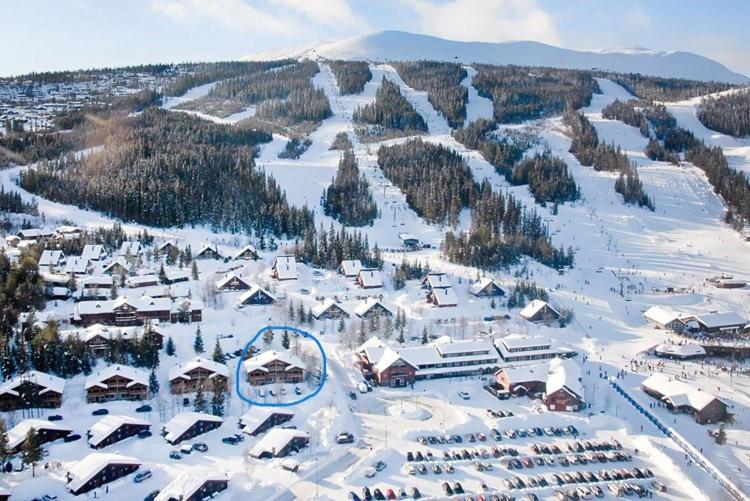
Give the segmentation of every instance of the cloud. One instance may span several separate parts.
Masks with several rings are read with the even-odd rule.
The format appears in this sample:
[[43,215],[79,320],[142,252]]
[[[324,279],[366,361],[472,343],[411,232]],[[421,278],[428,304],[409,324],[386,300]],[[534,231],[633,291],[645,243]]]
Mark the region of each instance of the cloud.
[[286,36],[296,38],[323,28],[366,29],[367,23],[356,15],[349,5],[347,0],[152,0],[152,10],[177,23],[218,23],[223,27],[239,31]]
[[417,15],[420,29],[426,33],[455,40],[497,42],[512,40],[532,40],[554,44],[560,44],[560,38],[550,15],[538,6],[536,0],[450,0],[446,3],[435,0],[405,0],[405,4],[410,6]]

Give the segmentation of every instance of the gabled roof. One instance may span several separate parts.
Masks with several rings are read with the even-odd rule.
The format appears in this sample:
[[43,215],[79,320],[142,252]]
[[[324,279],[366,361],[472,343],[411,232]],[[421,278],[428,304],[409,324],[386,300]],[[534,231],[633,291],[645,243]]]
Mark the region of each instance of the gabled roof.
[[129,272],[130,270],[130,266],[127,262],[123,257],[117,257],[111,261],[111,262],[104,266],[103,271],[109,271],[113,269],[117,264]]
[[85,286],[86,285],[93,285],[110,288],[114,282],[114,278],[110,275],[98,275],[96,276],[87,276],[81,279],[81,284]]
[[294,438],[304,438],[309,440],[309,434],[305,431],[294,429],[272,428],[253,448],[250,452],[251,456],[257,457],[267,452],[268,453],[274,454],[281,450],[289,444]]
[[72,432],[71,429],[57,422],[51,422],[47,420],[37,419],[25,419],[7,431],[8,443],[8,448],[12,450],[24,442],[28,433],[32,428],[37,432],[42,429],[47,430],[63,431]]
[[659,306],[652,306],[644,312],[644,317],[648,320],[660,325],[665,326],[674,321],[680,319],[681,314],[665,307]]
[[257,249],[252,245],[247,245],[234,254],[233,259],[237,259],[247,252],[250,252],[251,254],[258,255]]
[[65,254],[60,250],[44,250],[41,255],[38,262],[38,266],[58,266],[60,262],[65,259]]
[[150,426],[149,422],[129,416],[119,415],[107,415],[92,426],[89,430],[90,437],[88,443],[93,446],[97,446],[120,427],[127,424],[132,425]]
[[65,272],[67,273],[84,274],[88,272],[88,268],[91,264],[90,259],[85,257],[72,257],[67,260],[65,268]]
[[102,382],[114,376],[121,376],[130,380],[126,387],[131,387],[138,384],[148,386],[149,375],[144,371],[129,366],[121,365],[113,365],[91,374],[87,377],[85,387],[87,389],[97,386],[104,388],[108,387]]
[[165,275],[168,281],[172,281],[184,278],[190,280],[190,272],[186,270],[173,269],[169,269],[165,271]]
[[378,305],[384,309],[390,312],[390,310],[383,305],[379,300],[375,299],[370,299],[357,306],[354,311],[357,316],[361,317],[371,310],[374,307]]
[[521,310],[520,316],[527,319],[532,317],[546,306],[550,308],[553,312],[559,316],[559,312],[554,308],[546,302],[541,300],[535,299],[530,302],[526,307]]
[[196,423],[200,421],[207,421],[219,423],[223,423],[223,419],[220,417],[205,413],[191,412],[186,412],[178,414],[165,424],[164,429],[166,433],[165,438],[170,442],[177,439]]
[[231,280],[236,279],[243,283],[249,287],[252,286],[251,282],[247,279],[233,273],[229,273],[216,282],[216,287],[220,289],[227,285]]
[[190,499],[195,495],[206,482],[212,481],[217,482],[224,481],[228,482],[228,478],[226,474],[207,470],[199,470],[191,469],[190,471],[182,473],[173,480],[163,489],[159,493],[154,499],[154,501],[168,501]]
[[546,393],[549,395],[559,390],[564,390],[581,401],[584,401],[584,395],[583,386],[581,382],[581,373],[580,368],[574,360],[569,359],[556,358],[550,361],[549,368],[549,372],[546,385]]
[[143,284],[151,284],[155,282],[158,284],[159,280],[158,276],[154,274],[147,274],[145,275],[140,275],[129,277],[127,278],[126,282],[129,287],[136,288],[143,286]]
[[88,244],[84,246],[81,256],[83,259],[98,260],[107,255],[104,249],[103,245],[97,244]]
[[496,374],[501,372],[505,374],[511,384],[515,384],[527,382],[544,382],[546,383],[548,375],[548,367],[545,363],[540,365],[522,366],[512,366],[501,368]]
[[243,362],[243,366],[248,373],[254,370],[260,370],[267,371],[264,367],[267,364],[276,360],[289,364],[286,370],[290,370],[296,368],[304,369],[304,366],[297,358],[290,354],[272,350],[263,352]]
[[357,259],[358,260],[345,260],[341,262],[339,269],[343,275],[349,277],[356,276],[363,267],[361,261]]
[[665,344],[667,343],[658,345],[654,349],[655,353],[670,356],[690,357],[705,356],[706,352],[702,346],[695,344]]
[[274,263],[273,268],[280,280],[289,279],[295,279],[298,277],[297,264],[294,256],[286,255],[276,256]]
[[281,408],[258,407],[256,406],[249,409],[239,420],[242,426],[251,431],[253,431],[270,417],[274,415],[285,415],[291,418],[295,415],[292,411]]
[[67,473],[71,479],[67,487],[72,491],[77,491],[93,478],[105,467],[112,464],[141,465],[140,461],[134,458],[111,453],[91,453],[73,466]]
[[641,383],[642,387],[656,392],[662,395],[674,405],[679,407],[684,406],[689,406],[693,408],[697,411],[701,411],[713,401],[718,400],[723,403],[719,398],[708,392],[696,388],[684,382],[672,378],[662,373],[655,373]]
[[121,244],[120,253],[123,256],[127,256],[128,252],[133,256],[137,256],[141,251],[141,245],[139,241],[125,241]]
[[161,252],[162,251],[166,248],[171,246],[172,247],[179,248],[174,240],[168,240],[158,245],[157,250]]
[[212,246],[208,244],[204,244],[200,249],[195,255],[195,256],[199,256],[204,253],[207,252],[211,252],[217,254],[215,255],[220,255],[216,246]]
[[313,316],[316,318],[318,318],[330,309],[335,308],[339,309],[348,315],[348,313],[341,305],[337,303],[331,298],[326,298],[323,302],[315,306],[312,310]]
[[256,284],[252,284],[250,289],[246,291],[240,295],[237,301],[239,303],[244,303],[248,299],[260,292],[266,295],[272,299],[272,301],[277,301],[277,298],[267,290],[262,288]]
[[186,374],[200,367],[214,373],[211,377],[215,377],[217,375],[227,377],[229,376],[229,370],[227,365],[218,363],[212,360],[201,357],[195,357],[183,363],[173,366],[169,372],[169,380],[184,379],[188,380],[191,378]]
[[450,286],[442,286],[440,287],[432,287],[432,294],[433,300],[437,306],[456,306],[458,302],[454,289]]
[[62,394],[64,389],[65,383],[64,379],[56,376],[38,371],[33,370],[16,376],[11,379],[4,381],[0,384],[0,395],[8,393],[17,396],[18,394],[15,390],[18,386],[27,381],[38,385],[45,389],[40,390],[40,394],[44,394],[50,391],[57,393]]
[[400,353],[389,347],[385,347],[379,359],[373,368],[378,373],[382,372],[390,367],[400,359],[417,369],[418,365],[410,362],[408,358],[405,357]]
[[719,329],[725,327],[729,327],[744,326],[748,320],[743,318],[735,312],[731,311],[729,312],[708,313],[692,315],[697,322],[706,328],[713,329]]
[[494,280],[489,278],[483,277],[474,283],[469,287],[468,292],[474,295],[479,293],[490,285],[494,284],[494,286],[502,290],[502,287]]
[[383,284],[381,276],[380,271],[376,269],[368,269],[362,268],[357,275],[357,280],[361,282],[362,287],[369,288],[382,287]]
[[87,343],[98,336],[104,339],[114,339],[120,336],[124,339],[136,339],[143,333],[143,329],[138,327],[118,327],[108,326],[101,324],[94,324],[83,329],[71,329],[60,331],[60,336],[78,336],[79,339]]
[[441,272],[431,272],[426,274],[423,278],[421,282],[422,285],[426,285],[430,288],[439,287],[447,287],[452,285],[448,277],[445,273]]

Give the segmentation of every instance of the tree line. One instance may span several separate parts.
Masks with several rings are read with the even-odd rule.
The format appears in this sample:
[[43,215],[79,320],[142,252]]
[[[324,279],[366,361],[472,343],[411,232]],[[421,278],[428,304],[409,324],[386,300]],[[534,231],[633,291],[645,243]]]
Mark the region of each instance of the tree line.
[[[402,95],[398,85],[383,77],[375,96],[375,101],[362,107],[358,107],[354,112],[352,118],[355,124],[376,126],[373,135],[384,135],[393,131],[398,131],[408,134],[413,134],[427,131],[427,125],[422,116],[418,113],[407,99]],[[360,132],[364,135],[370,135],[371,131],[360,127]]]
[[516,123],[561,113],[569,106],[577,109],[589,104],[593,93],[599,91],[598,85],[589,72],[565,69],[518,66],[482,65],[475,65],[478,72],[471,82],[481,96],[491,99],[493,103],[494,117],[499,123]]
[[194,66],[189,72],[180,74],[163,87],[163,94],[169,96],[181,96],[191,89],[206,84],[257,72],[261,72],[287,65],[292,64],[293,60],[288,59],[272,61],[232,61],[209,63],[200,63]]
[[335,219],[345,226],[360,226],[371,225],[378,213],[377,206],[370,191],[370,185],[365,176],[360,173],[353,150],[346,150],[340,160],[336,175],[331,184],[324,192],[321,201],[325,214]]
[[735,85],[719,82],[708,82],[685,79],[660,77],[629,73],[599,73],[602,77],[610,79],[623,87],[631,94],[639,98],[651,101],[676,101],[688,99],[699,96],[731,89]]
[[578,187],[564,160],[558,157],[552,156],[548,151],[522,160],[513,167],[510,182],[515,185],[529,185],[529,189],[538,203],[544,203],[551,202],[557,204],[577,200],[580,196]]
[[406,84],[413,88],[427,92],[429,102],[445,117],[452,128],[457,128],[461,126],[466,118],[466,105],[468,98],[468,90],[460,83],[467,76],[467,72],[460,64],[434,61],[415,61],[411,62],[396,62],[392,64]]
[[615,182],[615,191],[623,195],[624,203],[633,204],[654,210],[654,204],[650,197],[645,193],[636,168],[629,160],[626,154],[621,151],[620,147],[609,144],[600,143],[596,129],[586,116],[572,109],[567,109],[562,120],[572,129],[572,135],[570,151],[583,166],[593,166],[596,171],[620,172],[619,176]]
[[700,121],[708,128],[736,137],[742,137],[750,135],[750,89],[725,95],[704,98],[699,106],[697,115]]
[[20,185],[29,191],[59,202],[101,211],[122,220],[163,227],[204,224],[216,229],[249,234],[298,236],[313,225],[313,215],[308,209],[291,207],[274,179],[255,166],[256,145],[272,140],[269,134],[246,128],[216,124],[187,115],[151,108],[140,115],[111,121],[107,126],[107,139],[104,150],[81,158],[70,155],[57,160],[43,163],[21,174]]
[[294,254],[296,259],[311,266],[329,269],[336,269],[343,260],[359,259],[366,268],[382,268],[383,262],[380,250],[376,244],[371,249],[367,237],[358,231],[349,231],[343,228],[337,232],[332,225],[327,231],[321,226],[318,230],[308,229],[301,240],[297,242],[294,248]]
[[372,78],[372,74],[369,68],[369,64],[362,61],[350,61],[336,60],[328,63],[332,70],[336,78],[339,89],[342,95],[357,94],[363,92],[365,84]]

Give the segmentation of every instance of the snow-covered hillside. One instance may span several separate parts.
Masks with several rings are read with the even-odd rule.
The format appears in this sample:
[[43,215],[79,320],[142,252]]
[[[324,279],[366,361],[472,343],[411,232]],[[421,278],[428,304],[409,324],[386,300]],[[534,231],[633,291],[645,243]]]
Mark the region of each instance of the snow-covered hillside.
[[720,63],[693,53],[638,50],[590,52],[566,49],[531,41],[520,41],[497,43],[451,41],[431,36],[398,31],[382,31],[337,41],[321,43],[300,48],[282,49],[250,55],[246,59],[257,60],[267,60],[287,57],[296,58],[362,60],[380,61],[419,60],[455,61],[467,64],[474,63],[526,65],[584,69],[592,69],[709,81],[719,81],[742,84],[750,81],[747,76],[732,71]]

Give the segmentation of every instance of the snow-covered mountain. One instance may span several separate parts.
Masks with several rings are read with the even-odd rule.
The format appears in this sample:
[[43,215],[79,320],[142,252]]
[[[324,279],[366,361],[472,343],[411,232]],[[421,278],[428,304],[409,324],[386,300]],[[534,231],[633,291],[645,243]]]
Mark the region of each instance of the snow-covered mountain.
[[740,84],[750,82],[747,76],[732,71],[717,61],[689,52],[652,51],[641,48],[594,52],[570,50],[532,41],[526,41],[495,43],[454,41],[426,35],[397,31],[382,31],[337,41],[320,43],[298,48],[282,49],[251,55],[247,59],[258,60],[288,57],[294,58],[355,59],[378,61],[422,59],[456,61],[463,63],[509,64],[603,70],[709,81],[713,80]]

